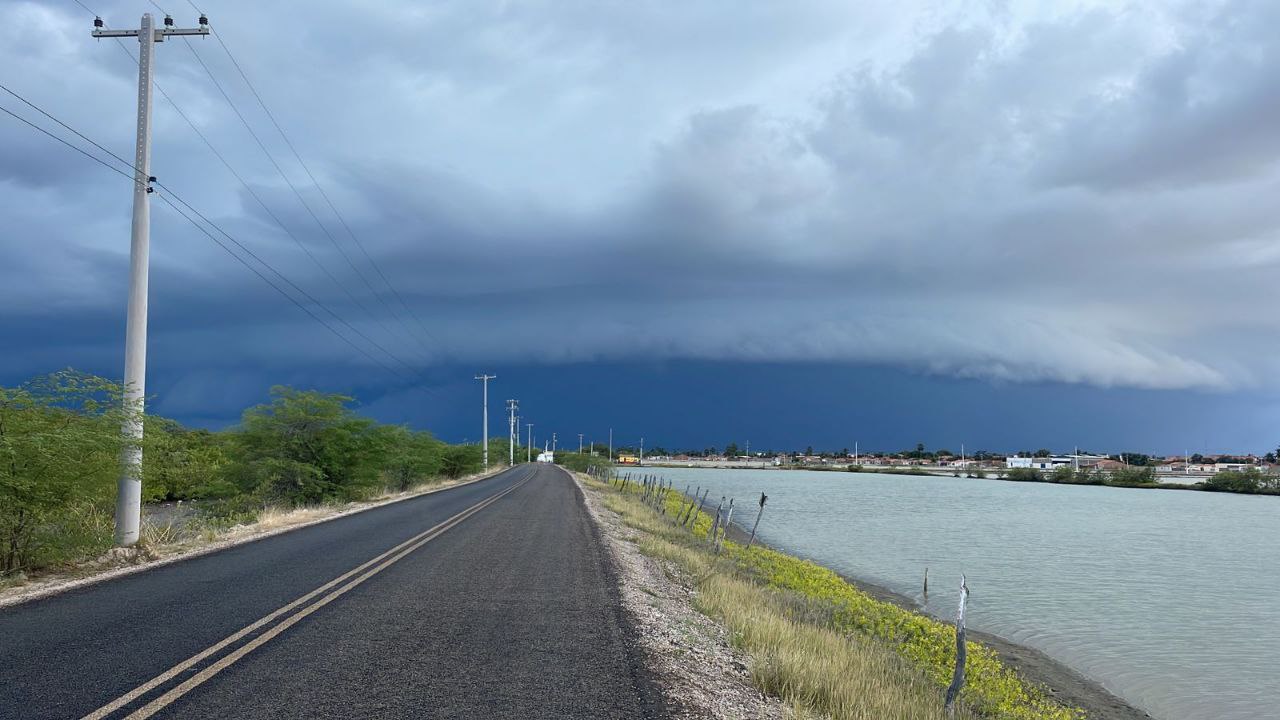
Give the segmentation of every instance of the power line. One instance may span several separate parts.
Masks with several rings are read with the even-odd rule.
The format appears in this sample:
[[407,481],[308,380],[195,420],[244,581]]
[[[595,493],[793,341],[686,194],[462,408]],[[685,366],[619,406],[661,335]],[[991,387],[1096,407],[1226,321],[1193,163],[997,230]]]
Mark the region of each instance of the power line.
[[0,105],[0,110],[32,128],[48,136],[107,168],[107,169],[117,173],[134,182],[135,178],[131,175],[113,166],[100,158],[54,134],[4,107]]
[[[333,235],[323,223],[310,205],[268,149],[235,103],[191,43],[187,40],[186,45],[208,77],[249,133],[255,142],[299,201],[302,206],[346,262],[357,274],[375,296],[380,300],[368,281]],[[376,320],[389,335],[395,336],[383,322],[362,305],[360,306]]]
[[[165,92],[158,82],[153,79],[153,84],[164,99],[168,102],[215,156],[240,183],[276,224],[312,261],[325,274],[355,303],[378,322],[378,319],[314,255],[284,224],[246,180],[241,176],[174,100]],[[128,166],[129,162],[103,147],[17,95],[7,88],[4,89],[48,117]],[[134,61],[134,57],[117,37],[117,42],[130,59]]]
[[[153,82],[160,93],[271,218],[328,277],[353,301],[390,334],[389,328],[341,283],[282,222],[270,209],[258,194],[230,164],[168,94],[158,84]],[[273,267],[186,202],[171,189],[158,182],[155,184],[164,189],[191,211],[267,268],[278,277],[355,334],[423,380],[424,376],[418,370],[378,343]],[[188,43],[189,48],[254,138],[317,223],[350,264],[350,261],[305,202],[235,106],[209,71],[192,46]],[[110,151],[5,87],[6,91],[47,117],[132,169],[132,164]],[[132,62],[137,61],[117,37],[117,43]],[[97,16],[79,0],[74,0],[80,7]],[[161,12],[166,11],[152,0],[151,4]]]
[[[161,199],[227,252],[305,312],[358,351],[391,373],[403,377],[401,373],[373,356],[338,331],[269,279],[178,208],[169,197],[162,195]],[[383,352],[395,359],[397,358],[334,313],[329,308],[302,289],[251,250],[235,239],[163,184],[156,183],[171,197],[225,237],[247,254],[316,305],[326,310],[349,329]],[[0,110],[32,128],[135,183],[135,176],[125,172],[78,146],[0,105]],[[6,86],[0,85],[5,91],[73,133],[136,171],[129,163],[16,93]],[[413,368],[406,365],[412,371],[416,372]]]
[[[423,333],[438,343],[417,315],[394,286],[351,227],[315,177],[288,136],[248,77],[243,68],[215,28],[211,27],[213,35],[225,52],[242,79],[293,155],[325,202],[371,266],[407,313],[413,318]],[[359,271],[358,272],[376,298],[382,299]],[[383,306],[390,312],[397,315],[384,300]],[[186,0],[195,10],[200,11],[191,0]]]

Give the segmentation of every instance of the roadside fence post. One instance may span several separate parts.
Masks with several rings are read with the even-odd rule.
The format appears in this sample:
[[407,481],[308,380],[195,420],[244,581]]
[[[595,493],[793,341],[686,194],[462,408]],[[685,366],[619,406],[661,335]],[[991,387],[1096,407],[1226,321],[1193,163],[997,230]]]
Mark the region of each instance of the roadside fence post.
[[768,497],[762,491],[759,503],[759,509],[758,514],[752,529],[747,547],[748,551],[752,547],[758,526],[762,516],[765,505]]
[[966,647],[965,634],[965,611],[969,592],[965,578],[962,573],[959,605],[956,622],[956,661],[952,681],[946,692],[944,709],[950,717],[955,715],[955,703],[964,684],[965,680]]
[[708,532],[707,538],[708,544],[714,544],[721,517],[721,513],[725,502],[725,497],[722,495],[722,499],[716,510],[715,517],[712,525]]
[[729,503],[724,522],[716,542],[716,550],[717,554],[722,550],[723,542],[727,536],[727,529],[731,521],[734,508],[734,499],[730,498]]
[[707,497],[709,496],[710,488],[707,488],[702,494],[702,498],[698,501],[697,506],[689,515],[688,523],[691,531],[696,527],[696,520],[698,515],[702,513],[706,503]]
[[690,497],[686,489],[685,497],[689,504],[687,505],[682,505],[682,509],[678,519],[678,524],[683,526],[687,520],[688,515],[697,497],[701,492],[701,487],[697,486],[692,496]]

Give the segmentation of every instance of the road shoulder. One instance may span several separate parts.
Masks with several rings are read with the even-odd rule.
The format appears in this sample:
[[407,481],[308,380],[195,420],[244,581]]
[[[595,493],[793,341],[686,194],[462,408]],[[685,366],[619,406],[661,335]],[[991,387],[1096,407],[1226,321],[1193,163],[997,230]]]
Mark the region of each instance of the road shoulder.
[[671,563],[642,554],[636,544],[640,533],[626,526],[617,514],[605,507],[596,493],[574,476],[590,516],[616,570],[622,606],[637,633],[637,640],[656,681],[666,698],[670,717],[686,719],[720,718],[769,719],[786,717],[782,703],[759,692],[751,685],[748,658],[730,644],[728,631],[693,607],[692,579]]

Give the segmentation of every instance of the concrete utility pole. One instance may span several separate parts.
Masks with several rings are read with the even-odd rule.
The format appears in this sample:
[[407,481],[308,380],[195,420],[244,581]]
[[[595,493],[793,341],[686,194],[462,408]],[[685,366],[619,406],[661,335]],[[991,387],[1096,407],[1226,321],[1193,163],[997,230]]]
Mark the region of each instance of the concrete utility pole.
[[581,455],[583,451],[583,442],[584,434],[580,433],[579,434],[579,442],[580,440],[579,454]]
[[526,425],[528,429],[527,450],[527,461],[530,462],[532,461],[532,448],[533,444],[532,437],[532,432],[533,424],[530,423]]
[[139,71],[134,190],[130,255],[130,284],[127,315],[124,382],[124,402],[126,414],[122,430],[126,444],[122,452],[122,471],[119,479],[115,518],[115,543],[121,546],[132,546],[139,539],[141,494],[142,451],[148,312],[150,195],[155,178],[150,175],[152,84],[155,43],[164,41],[167,36],[209,34],[208,19],[202,14],[199,19],[199,28],[175,29],[172,18],[166,15],[161,28],[156,28],[151,13],[142,16],[139,30],[107,30],[100,17],[95,18],[92,36],[98,38],[137,37],[139,42]]
[[518,408],[518,402],[513,399],[509,399],[507,403],[509,415],[509,466],[514,466],[514,448],[517,441],[517,417],[515,413]]
[[489,464],[488,429],[487,385],[489,380],[496,379],[496,375],[479,374],[475,376],[475,380],[481,380],[483,384],[483,426],[482,433],[483,455],[483,462],[485,471],[488,471]]
[[554,454],[557,448],[557,435],[554,431],[551,443],[551,450]]
[[639,465],[643,466],[644,462],[644,440],[643,436],[640,440],[640,451],[638,463]]

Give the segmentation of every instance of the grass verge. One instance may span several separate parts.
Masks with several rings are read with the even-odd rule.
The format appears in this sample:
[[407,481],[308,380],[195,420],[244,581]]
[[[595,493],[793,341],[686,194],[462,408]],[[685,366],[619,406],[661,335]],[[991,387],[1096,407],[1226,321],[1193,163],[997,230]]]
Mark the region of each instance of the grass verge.
[[[706,541],[712,518],[698,512],[690,530],[674,523],[686,501],[678,492],[668,491],[653,505],[643,501],[635,484],[625,490],[581,475],[586,486],[601,493],[605,506],[619,514],[625,524],[643,533],[638,545],[644,554],[670,561],[695,578],[696,608],[729,628],[733,641],[753,658],[752,677],[758,689],[781,698],[800,716],[814,715],[842,719],[943,718],[942,693],[950,681],[955,655],[954,626],[870,597],[825,567],[764,547],[746,548],[727,540],[717,556]],[[968,642],[967,681],[956,717],[1008,720],[1080,720],[1084,712],[1059,704],[1003,664],[992,650],[978,643]]]
[[85,548],[97,548],[96,553],[64,561],[28,575],[24,573],[0,576],[0,607],[32,599],[124,572],[136,570],[158,561],[169,562],[267,536],[342,515],[473,481],[486,476],[480,473],[457,478],[434,477],[425,479],[404,490],[381,489],[358,501],[342,502],[332,501],[296,506],[239,504],[230,506],[215,503],[179,521],[151,522],[144,518],[138,542],[131,548],[111,548],[114,520],[109,513],[90,505],[76,515],[76,528],[97,544],[85,543]]

